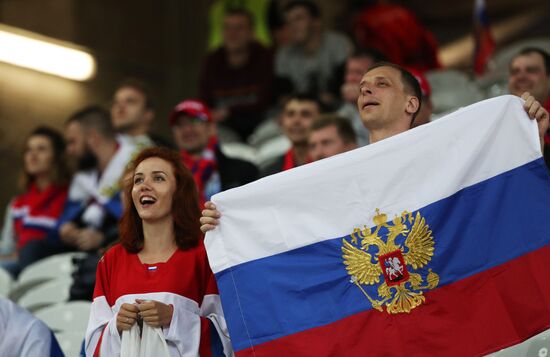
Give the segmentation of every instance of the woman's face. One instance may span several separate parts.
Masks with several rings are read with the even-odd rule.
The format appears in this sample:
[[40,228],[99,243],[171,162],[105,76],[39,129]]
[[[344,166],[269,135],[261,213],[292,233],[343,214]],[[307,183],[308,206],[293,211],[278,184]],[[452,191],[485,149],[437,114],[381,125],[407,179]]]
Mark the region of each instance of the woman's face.
[[132,199],[140,218],[144,221],[153,222],[161,220],[167,217],[171,216],[173,194],[175,193],[177,184],[172,165],[168,162],[158,157],[153,157],[144,160],[136,167],[133,178]]
[[26,173],[32,176],[37,176],[49,174],[53,166],[55,155],[51,141],[48,137],[41,135],[33,135],[27,141],[24,156],[24,167]]

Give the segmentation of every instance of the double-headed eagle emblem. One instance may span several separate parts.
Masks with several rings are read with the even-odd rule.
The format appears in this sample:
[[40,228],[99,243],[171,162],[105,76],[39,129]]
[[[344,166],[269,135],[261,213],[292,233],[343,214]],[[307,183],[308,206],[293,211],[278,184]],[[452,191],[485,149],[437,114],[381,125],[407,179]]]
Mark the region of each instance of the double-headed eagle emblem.
[[[431,260],[434,253],[434,240],[431,231],[424,218],[417,212],[413,219],[413,213],[405,212],[393,219],[391,223],[387,223],[387,215],[382,213],[377,208],[373,221],[376,226],[371,229],[366,226],[362,229],[356,228],[350,236],[350,241],[343,239],[342,243],[343,261],[351,278],[350,282],[356,285],[369,300],[373,308],[383,312],[385,306],[388,313],[408,313],[426,300],[422,291],[434,289],[439,284],[439,276],[426,267]],[[378,285],[377,294],[373,292],[369,294],[363,286]]]

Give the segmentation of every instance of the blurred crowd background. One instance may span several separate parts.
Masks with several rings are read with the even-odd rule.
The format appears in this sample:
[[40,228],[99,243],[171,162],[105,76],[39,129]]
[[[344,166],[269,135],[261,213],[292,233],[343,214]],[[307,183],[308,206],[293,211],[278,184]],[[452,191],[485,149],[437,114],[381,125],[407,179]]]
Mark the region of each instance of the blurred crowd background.
[[[84,106],[95,103],[109,108],[115,86],[127,77],[138,77],[148,83],[157,99],[155,126],[154,131],[171,138],[167,119],[168,113],[181,99],[198,96],[200,69],[209,48],[209,32],[212,26],[212,6],[219,1],[181,1],[177,0],[116,2],[102,0],[85,2],[69,0],[26,1],[0,0],[0,23],[9,25],[80,45],[89,48],[97,59],[97,72],[91,80],[84,82],[73,81],[0,63],[0,156],[1,183],[4,189],[0,191],[0,207],[5,207],[13,196],[21,166],[20,154],[26,134],[38,125],[47,124],[60,129],[69,115]],[[410,0],[393,2],[410,10],[435,38],[441,63],[444,68],[455,68],[471,75],[473,46],[473,0],[452,2]],[[515,42],[550,36],[550,2],[543,0],[487,0],[487,12],[498,51]],[[337,1],[319,0],[318,4],[321,10],[323,27],[344,33],[353,39],[353,23],[366,1],[348,0]],[[226,1],[238,5],[247,1]],[[257,4],[271,1],[257,0]]]

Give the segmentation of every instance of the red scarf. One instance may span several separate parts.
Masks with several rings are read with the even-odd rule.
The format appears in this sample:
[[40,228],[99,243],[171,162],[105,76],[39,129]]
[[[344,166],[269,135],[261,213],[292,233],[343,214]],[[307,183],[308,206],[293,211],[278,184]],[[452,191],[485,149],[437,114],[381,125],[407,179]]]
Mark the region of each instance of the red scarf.
[[[282,171],[285,171],[293,168],[299,166],[294,160],[294,149],[290,148],[286,153],[284,156],[284,159]],[[309,157],[306,159],[306,163],[310,163],[311,159]]]
[[205,196],[204,191],[206,184],[212,176],[217,171],[217,164],[215,156],[215,151],[218,145],[216,137],[211,137],[207,146],[203,151],[200,158],[196,159],[192,157],[189,153],[184,150],[179,150],[184,164],[192,173],[198,190],[200,207],[203,208],[205,201]]

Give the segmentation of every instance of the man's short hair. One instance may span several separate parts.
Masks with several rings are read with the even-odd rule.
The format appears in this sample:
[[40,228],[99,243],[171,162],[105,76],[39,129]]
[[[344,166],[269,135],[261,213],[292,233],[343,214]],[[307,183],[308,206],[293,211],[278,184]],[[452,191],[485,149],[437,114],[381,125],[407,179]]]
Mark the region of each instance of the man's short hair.
[[321,17],[321,12],[319,6],[315,3],[311,1],[305,0],[294,0],[287,3],[287,4],[283,9],[283,13],[287,13],[297,7],[302,7],[306,9],[312,18],[313,18],[317,19]]
[[541,48],[537,47],[528,47],[524,48],[514,56],[512,58],[509,65],[511,66],[512,62],[517,58],[521,56],[530,55],[528,54],[536,53],[542,56],[544,65],[544,70],[546,75],[550,77],[550,54]]
[[332,126],[336,127],[337,132],[340,137],[344,143],[357,143],[357,138],[356,133],[348,119],[332,114],[327,114],[314,121],[310,129],[311,132],[317,131]]
[[294,93],[287,97],[285,101],[283,102],[283,106],[281,107],[285,108],[289,102],[293,101],[293,100],[301,102],[305,101],[310,102],[314,102],[316,105],[320,113],[324,112],[324,107],[321,101],[317,95],[312,93]]
[[383,67],[390,67],[395,69],[400,72],[401,76],[401,81],[404,87],[405,92],[418,98],[419,104],[418,110],[414,113],[412,118],[411,125],[419,112],[422,104],[422,93],[420,85],[417,79],[409,71],[402,67],[396,64],[389,62],[377,62],[368,69],[367,73],[376,68]]
[[155,103],[153,99],[153,95],[151,90],[147,84],[143,81],[139,79],[135,78],[126,78],[117,86],[115,92],[123,88],[127,88],[127,87],[135,89],[143,95],[145,99],[145,108],[149,110],[155,110]]
[[85,131],[92,129],[96,130],[103,137],[114,140],[116,136],[116,132],[112,124],[109,112],[98,106],[88,106],[71,115],[66,121],[65,125],[75,122],[81,125]]
[[224,15],[224,18],[231,16],[241,16],[247,18],[248,21],[251,29],[254,29],[255,25],[255,21],[254,17],[251,12],[244,8],[240,7],[229,7],[226,11]]

